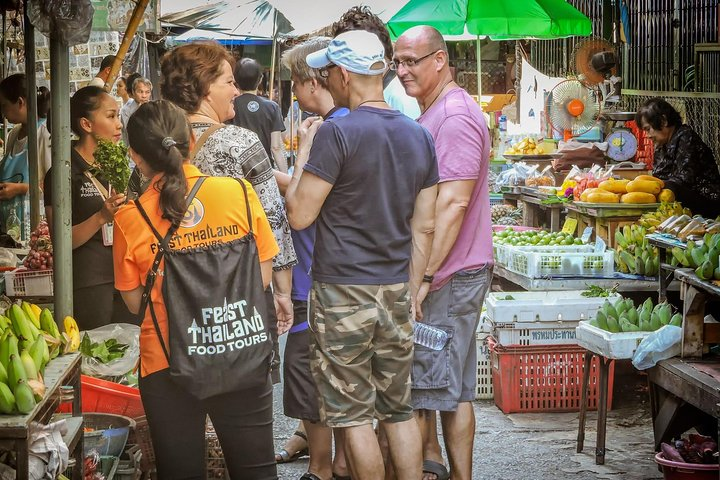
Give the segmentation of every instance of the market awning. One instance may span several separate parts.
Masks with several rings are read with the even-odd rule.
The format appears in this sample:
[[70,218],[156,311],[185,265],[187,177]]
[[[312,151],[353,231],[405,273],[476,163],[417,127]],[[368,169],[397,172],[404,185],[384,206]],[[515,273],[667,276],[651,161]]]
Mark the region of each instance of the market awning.
[[255,37],[230,35],[223,32],[197,29],[192,29],[174,38],[174,41],[184,43],[199,40],[214,40],[223,45],[233,46],[242,45],[272,45],[272,39]]

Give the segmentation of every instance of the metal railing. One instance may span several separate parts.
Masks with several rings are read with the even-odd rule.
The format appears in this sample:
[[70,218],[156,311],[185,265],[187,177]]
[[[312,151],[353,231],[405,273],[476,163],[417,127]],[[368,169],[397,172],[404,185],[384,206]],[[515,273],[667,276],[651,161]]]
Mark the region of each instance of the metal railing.
[[681,114],[683,121],[694,129],[708,146],[713,150],[716,162],[720,163],[720,94],[661,91],[631,90],[622,90],[622,109],[626,111],[636,111],[647,100],[654,97],[661,97],[668,101]]

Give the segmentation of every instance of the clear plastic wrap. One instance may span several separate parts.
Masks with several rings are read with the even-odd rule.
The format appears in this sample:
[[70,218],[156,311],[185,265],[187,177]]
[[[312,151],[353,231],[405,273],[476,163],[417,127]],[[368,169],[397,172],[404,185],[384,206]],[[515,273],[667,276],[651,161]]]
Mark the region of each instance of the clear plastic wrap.
[[63,43],[71,46],[88,42],[91,32],[94,9],[90,0],[27,0],[27,14],[32,24],[45,36],[59,39]]
[[114,338],[120,343],[130,345],[123,356],[107,363],[102,363],[93,358],[83,355],[82,360],[82,372],[87,375],[100,378],[114,377],[124,375],[133,370],[139,358],[139,341],[140,327],[135,325],[127,324],[112,324],[83,332],[88,334],[92,342],[102,342],[109,339]]

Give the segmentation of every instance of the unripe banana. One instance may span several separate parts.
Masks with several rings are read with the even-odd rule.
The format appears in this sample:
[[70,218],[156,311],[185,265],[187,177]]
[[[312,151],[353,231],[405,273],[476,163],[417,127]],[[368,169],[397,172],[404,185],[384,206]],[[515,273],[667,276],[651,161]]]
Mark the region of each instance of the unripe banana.
[[23,414],[30,413],[35,407],[37,403],[31,388],[30,388],[25,380],[20,380],[15,390],[15,400],[18,411]]
[[8,380],[9,386],[14,387],[18,384],[19,380],[27,381],[27,374],[24,367],[19,355],[12,354],[10,358],[10,366],[8,370]]
[[36,317],[39,319],[41,314],[42,309],[38,306],[38,305],[31,303],[29,304]]
[[11,323],[10,319],[3,315],[0,315],[0,330],[5,331],[11,324]]
[[19,338],[23,338],[27,340],[35,340],[29,325],[30,321],[26,318],[24,313],[18,305],[14,304],[8,309],[14,332]]
[[11,389],[4,383],[0,383],[0,412],[7,414],[11,414],[15,409],[16,404],[15,401],[15,397]]
[[0,363],[0,382],[3,383],[8,383],[8,374],[6,369]]
[[[47,344],[43,336],[39,336],[34,343],[30,347],[29,353],[33,360],[35,364],[36,368],[39,373],[43,368],[46,362],[44,356],[44,354],[47,349]],[[48,352],[48,361],[49,359],[49,350]]]
[[10,365],[10,356],[14,354],[18,354],[18,339],[13,335],[9,335],[4,342],[0,344],[0,362],[9,373]]
[[31,380],[38,380],[38,370],[35,364],[33,359],[27,350],[23,350],[20,355],[21,360],[26,374],[26,379]]
[[43,309],[40,315],[40,323],[42,330],[49,334],[56,339],[60,340],[61,336],[57,324],[54,319],[49,309]]

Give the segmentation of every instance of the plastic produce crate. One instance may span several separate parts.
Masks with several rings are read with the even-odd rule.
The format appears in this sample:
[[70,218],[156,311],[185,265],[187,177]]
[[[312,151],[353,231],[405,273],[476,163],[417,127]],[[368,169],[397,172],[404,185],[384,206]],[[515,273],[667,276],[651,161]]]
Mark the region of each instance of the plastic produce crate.
[[480,400],[493,399],[492,371],[489,347],[486,340],[490,334],[477,332],[476,334],[477,362],[477,374],[476,399]]
[[34,296],[53,296],[53,270],[30,270],[23,268],[19,268],[4,273],[5,281],[6,294],[11,297]]
[[576,253],[590,253],[594,252],[594,245],[584,244],[583,245],[553,246],[542,245],[524,246],[502,245],[496,245],[496,261],[503,265],[509,265],[512,260],[514,254],[518,252],[547,253],[553,254]]
[[612,359],[628,359],[632,358],[641,341],[653,332],[626,332],[612,333],[594,326],[590,325],[588,321],[581,321],[576,330],[577,342],[579,345],[586,349]]
[[515,273],[531,278],[539,278],[547,276],[599,276],[608,277],[614,274],[614,250],[609,250],[601,253],[587,252],[566,252],[562,253],[546,252],[536,252],[517,250],[511,253],[504,263],[507,269]]
[[576,331],[579,321],[560,321],[556,322],[543,322],[504,324],[494,324],[494,335],[498,342],[503,346],[550,345],[557,345],[568,344],[577,345],[576,335]]
[[491,193],[490,195],[489,193],[490,200],[490,204],[491,206],[498,205],[502,205],[504,202],[503,195],[501,194],[495,194]]
[[[538,412],[576,412],[580,410],[582,397],[583,358],[584,349],[576,345],[526,346],[509,347],[491,344],[491,358],[495,404],[505,413]],[[599,397],[599,357],[593,357],[588,385],[588,409],[597,409]],[[611,407],[614,376],[614,361],[609,368],[608,389],[608,408]]]
[[[90,412],[107,413],[126,416],[133,418],[137,418],[145,415],[144,410],[138,389],[128,386],[84,375],[81,376],[82,390],[82,412]],[[62,412],[71,412],[71,404],[65,403],[58,410]]]
[[[576,321],[594,319],[597,312],[607,299],[612,303],[620,299],[620,295],[614,294],[608,297],[584,297],[579,289],[571,291],[521,292],[493,292],[488,294],[485,301],[488,318],[497,325],[502,324],[514,324],[520,322],[556,322],[560,320]],[[509,294],[514,300],[504,300]]]

